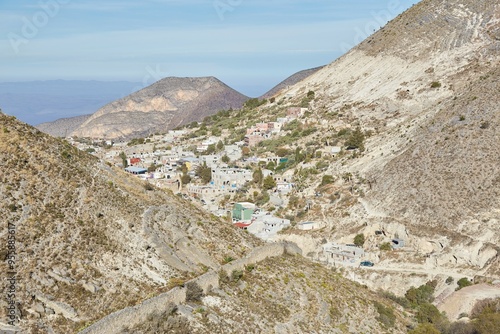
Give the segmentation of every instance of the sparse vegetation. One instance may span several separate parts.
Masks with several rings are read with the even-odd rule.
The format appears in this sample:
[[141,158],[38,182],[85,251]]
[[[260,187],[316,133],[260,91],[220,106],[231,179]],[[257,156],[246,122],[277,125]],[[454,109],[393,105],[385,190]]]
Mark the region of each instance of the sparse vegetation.
[[457,286],[456,290],[459,290],[465,287],[472,285],[472,283],[468,278],[464,277],[460,279],[457,282],[458,288]]
[[203,289],[195,282],[188,282],[186,285],[186,301],[189,302],[200,302],[202,297],[203,297]]
[[356,246],[361,247],[363,246],[365,242],[365,238],[364,234],[360,233],[355,236],[354,241],[353,241]]
[[391,244],[388,242],[384,242],[386,243],[382,243],[379,247],[380,250],[383,251],[391,251],[392,249]]
[[441,87],[441,83],[437,81],[433,81],[430,86],[432,88],[437,88]]

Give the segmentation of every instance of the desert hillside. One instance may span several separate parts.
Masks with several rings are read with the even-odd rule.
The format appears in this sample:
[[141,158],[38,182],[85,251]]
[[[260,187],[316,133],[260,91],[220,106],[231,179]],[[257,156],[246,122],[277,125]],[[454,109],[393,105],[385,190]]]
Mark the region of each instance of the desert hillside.
[[[227,257],[238,258],[260,243],[255,239],[208,215],[172,193],[159,190],[73,147],[65,141],[55,139],[4,114],[0,114],[0,140],[1,182],[0,189],[1,239],[6,241],[9,225],[15,232],[17,254],[15,265],[18,277],[17,298],[21,321],[20,327],[45,334],[52,328],[58,333],[68,333],[113,311],[131,305],[172,287],[172,282],[181,281],[200,274],[210,268],[217,268]],[[6,299],[1,299],[1,318],[5,319]],[[0,264],[2,273],[7,271],[7,261]],[[7,256],[7,249],[2,247],[2,258]]]
[[70,134],[81,137],[102,138],[110,139],[143,135],[156,132],[163,132],[176,127],[200,120],[221,110],[233,108],[240,108],[248,98],[229,87],[214,77],[188,78],[167,77],[141,90],[107,105],[101,108]]
[[[442,1],[424,0],[408,10],[342,57],[277,96],[280,105],[267,106],[260,112],[279,114],[281,108],[308,103],[308,111],[301,122],[317,131],[285,148],[295,150],[321,149],[322,145],[339,145],[344,149],[338,156],[329,159],[328,166],[316,176],[301,181],[302,193],[296,194],[305,201],[309,198],[312,209],[302,219],[318,220],[327,229],[312,238],[291,234],[282,238],[298,242],[303,248],[320,253],[320,239],[325,237],[336,240],[350,242],[358,232],[369,236],[366,246],[374,251],[373,259],[393,268],[413,267],[445,273],[443,266],[451,270],[459,267],[470,276],[499,277],[498,264],[500,170],[499,123],[500,5],[494,1]],[[403,262],[377,250],[382,241],[373,234],[376,230],[386,232],[386,242],[393,238],[404,238],[410,251]],[[356,128],[362,136],[364,143],[356,150],[346,148],[346,134],[352,133]],[[333,181],[331,185],[321,187],[322,176],[331,176]],[[301,170],[311,169],[310,163],[297,166],[296,175],[304,174]],[[323,198],[313,198],[318,189],[323,193]]]
[[87,120],[91,115],[84,115],[67,118],[62,118],[55,121],[51,122],[42,123],[37,125],[36,128],[43,132],[55,137],[61,137],[65,138]]

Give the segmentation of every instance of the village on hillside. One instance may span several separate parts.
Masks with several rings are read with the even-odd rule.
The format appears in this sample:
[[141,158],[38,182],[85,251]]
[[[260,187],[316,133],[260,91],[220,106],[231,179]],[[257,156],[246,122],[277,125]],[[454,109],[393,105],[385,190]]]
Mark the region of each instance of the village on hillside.
[[[324,172],[330,161],[351,154],[357,154],[359,147],[346,145],[330,145],[326,143],[316,146],[309,159],[307,152],[291,145],[285,145],[272,151],[259,149],[262,143],[296,135],[298,128],[308,134],[318,130],[310,123],[312,118],[308,108],[291,106],[286,109],[286,115],[269,122],[258,122],[243,129],[241,138],[230,137],[228,130],[212,131],[209,136],[204,123],[199,122],[161,134],[153,134],[145,138],[114,141],[67,138],[72,144],[143,180],[146,186],[167,189],[214,215],[224,218],[236,228],[244,230],[265,241],[279,241],[279,234],[292,230],[298,233],[313,233],[325,228],[327,222],[318,219],[314,213],[340,196],[338,191],[326,190],[324,194],[322,189],[338,181],[349,189],[347,196],[359,196],[364,193],[360,185],[353,185],[354,175],[343,175],[341,181],[330,175],[324,175],[314,191],[305,185],[309,176]],[[323,252],[316,255],[315,259],[324,263],[334,265],[373,265],[374,258],[365,253],[361,244],[339,243],[333,241],[323,245]],[[349,129],[341,129],[338,136],[356,132]],[[387,236],[388,242],[396,248],[400,248]]]

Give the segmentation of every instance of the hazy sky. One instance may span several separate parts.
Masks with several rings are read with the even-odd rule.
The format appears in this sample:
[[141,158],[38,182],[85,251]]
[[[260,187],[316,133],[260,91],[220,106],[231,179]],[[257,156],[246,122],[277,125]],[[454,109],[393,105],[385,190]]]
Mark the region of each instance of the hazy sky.
[[384,24],[417,2],[405,0],[213,0],[38,0],[0,1],[0,82],[61,79],[125,80],[143,82],[146,86],[165,76],[215,76],[246,95],[255,96],[262,94],[287,76],[297,71],[329,63]]

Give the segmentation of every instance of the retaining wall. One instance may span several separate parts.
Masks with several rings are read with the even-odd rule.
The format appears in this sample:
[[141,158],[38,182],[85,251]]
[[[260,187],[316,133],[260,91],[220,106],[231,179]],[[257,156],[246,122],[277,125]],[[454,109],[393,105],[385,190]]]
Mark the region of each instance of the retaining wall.
[[[138,305],[117,311],[103,318],[79,333],[82,334],[117,334],[122,332],[125,326],[131,328],[147,321],[148,316],[155,312],[160,313],[166,311],[170,303],[179,304],[186,302],[186,288],[177,287],[169,291],[147,300]],[[230,275],[233,270],[243,270],[246,265],[258,263],[269,257],[274,257],[281,256],[285,254],[297,254],[301,255],[301,250],[295,244],[287,242],[281,243],[274,243],[253,249],[247,256],[229,263],[220,268],[224,270]],[[206,294],[210,289],[219,287],[219,280],[218,271],[212,270],[188,282],[196,282]]]

